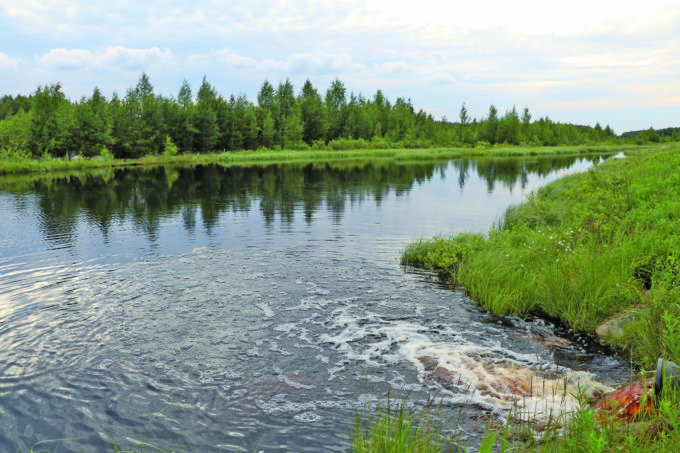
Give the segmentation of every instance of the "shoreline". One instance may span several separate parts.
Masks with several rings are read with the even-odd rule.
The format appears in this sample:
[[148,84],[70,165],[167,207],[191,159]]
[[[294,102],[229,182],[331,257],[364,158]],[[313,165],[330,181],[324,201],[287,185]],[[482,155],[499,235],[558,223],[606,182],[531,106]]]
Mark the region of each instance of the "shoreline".
[[[675,257],[680,254],[680,241],[672,227],[680,224],[674,209],[680,203],[667,196],[678,192],[680,177],[674,170],[680,167],[680,145],[664,150],[630,153],[627,158],[607,160],[589,171],[563,177],[533,193],[525,203],[510,207],[488,234],[466,233],[417,241],[408,245],[402,254],[402,264],[425,268],[440,274],[465,290],[478,303],[494,314],[537,315],[559,320],[574,329],[593,334],[604,321],[629,313],[631,324],[638,320],[634,313],[669,301],[668,290],[676,294],[680,268]],[[608,344],[629,350],[635,346],[611,332],[600,336]],[[636,358],[651,368],[657,360],[646,362],[643,351],[638,349]]]
[[[603,343],[627,354],[641,372],[636,379],[643,379],[644,370],[654,370],[659,358],[677,362],[680,357],[680,169],[680,144],[631,152],[623,159],[608,159],[586,172],[565,176],[536,191],[522,204],[510,207],[488,234],[463,233],[414,242],[408,245],[402,255],[402,264],[430,269],[460,287],[480,306],[497,315],[534,315],[558,320],[576,331],[595,336]],[[670,445],[677,448],[680,437],[673,420],[680,420],[680,391],[659,395],[663,400],[656,411],[634,414],[631,418],[619,420],[616,413],[604,416],[587,402],[570,423],[575,427],[549,441],[558,451],[569,446],[592,444],[593,440],[608,438],[609,444],[624,446],[631,451],[664,451]],[[626,435],[627,426],[640,421],[635,439]]]
[[118,159],[106,160],[101,158],[65,160],[60,158],[53,158],[44,160],[0,158],[0,176],[9,175],[43,174],[57,172],[68,172],[140,166],[173,165],[200,165],[215,164],[228,166],[269,164],[331,162],[352,160],[375,159],[389,160],[394,162],[429,161],[468,157],[492,157],[555,156],[601,154],[612,154],[642,148],[637,145],[617,145],[587,145],[547,147],[501,146],[466,148],[450,148],[440,147],[420,149],[362,149],[340,150],[292,150],[274,151],[268,150],[227,152],[204,154],[180,154],[172,156],[161,155],[147,156],[137,159]]

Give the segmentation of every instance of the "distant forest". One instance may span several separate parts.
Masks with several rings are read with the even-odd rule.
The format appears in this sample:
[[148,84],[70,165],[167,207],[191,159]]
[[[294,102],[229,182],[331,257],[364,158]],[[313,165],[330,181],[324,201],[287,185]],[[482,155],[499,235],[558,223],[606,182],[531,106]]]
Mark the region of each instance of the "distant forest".
[[[297,96],[291,81],[280,82],[276,88],[266,79],[257,94],[257,103],[251,102],[245,94],[224,97],[204,78],[195,96],[186,79],[174,98],[156,94],[148,76],[143,72],[135,87],[130,87],[122,97],[115,92],[109,100],[95,87],[92,96],[75,101],[67,100],[59,83],[39,87],[30,96],[0,97],[0,150],[29,157],[77,155],[94,158],[104,151],[118,158],[132,158],[163,153],[168,144],[181,152],[201,153],[260,149],[307,149],[416,148],[463,146],[490,146],[496,144],[550,146],[620,141],[609,126],[583,126],[553,122],[547,117],[534,120],[527,107],[520,112],[514,107],[501,115],[492,104],[486,116],[479,119],[470,116],[463,103],[457,121],[437,120],[423,110],[415,111],[411,101],[400,97],[391,103],[379,89],[371,99],[349,92],[342,81],[335,79],[323,96],[308,79]],[[637,134],[637,140],[660,141],[661,135],[652,130]],[[671,136],[678,139],[676,130]]]

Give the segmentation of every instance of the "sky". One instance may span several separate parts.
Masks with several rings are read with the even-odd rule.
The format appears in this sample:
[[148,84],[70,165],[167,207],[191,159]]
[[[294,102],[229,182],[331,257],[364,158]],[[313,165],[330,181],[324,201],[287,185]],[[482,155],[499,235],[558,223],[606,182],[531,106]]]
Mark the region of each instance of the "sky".
[[493,103],[501,114],[513,107],[529,108],[534,118],[548,116],[555,121],[589,125],[609,125],[618,133],[652,127],[680,127],[680,0],[593,0],[547,1],[331,0],[299,1],[277,0],[222,1],[210,0],[0,0],[0,95],[30,94],[40,85],[59,82],[71,101],[90,96],[96,85],[108,97],[134,86],[143,71],[149,76],[157,94],[176,96],[185,78],[196,92],[204,76],[224,96],[244,93],[254,101],[265,78],[275,86],[289,77],[297,93],[308,78],[322,95],[336,77],[351,91],[371,99],[379,88],[392,101],[401,96],[438,119],[457,120],[463,102],[473,117],[484,118]]

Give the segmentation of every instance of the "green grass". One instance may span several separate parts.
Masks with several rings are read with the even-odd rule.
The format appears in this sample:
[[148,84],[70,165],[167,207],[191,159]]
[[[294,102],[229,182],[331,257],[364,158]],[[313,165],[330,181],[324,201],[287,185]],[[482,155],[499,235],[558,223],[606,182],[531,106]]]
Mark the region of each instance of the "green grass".
[[384,403],[379,403],[375,410],[370,418],[363,417],[359,411],[355,411],[355,424],[349,432],[351,450],[355,453],[433,453],[458,452],[464,451],[453,435],[447,435],[443,433],[441,419],[429,402],[421,411],[414,411],[407,409],[407,398],[395,405],[388,394]]
[[[615,452],[663,452],[680,451],[680,389],[676,388],[663,394],[657,409],[650,414],[641,415],[625,421],[617,420],[615,413],[596,412],[582,388],[573,396],[580,402],[575,411],[556,414],[546,424],[537,425],[532,414],[515,410],[509,413],[503,423],[492,419],[487,424],[486,430],[477,451],[482,453],[505,452],[567,453],[572,452],[594,453]],[[389,398],[386,406],[378,405],[371,418],[362,417],[357,411],[354,426],[349,432],[351,452],[358,453],[416,452],[421,453],[466,452],[474,450],[458,441],[455,434],[444,434],[437,417],[441,416],[441,408],[434,413],[427,405],[422,411],[406,410],[406,400],[390,409]]]
[[364,149],[334,150],[324,149],[288,150],[276,151],[265,149],[253,151],[228,152],[205,154],[180,154],[166,153],[162,155],[148,156],[136,159],[123,159],[101,158],[67,160],[46,156],[40,159],[32,159],[17,151],[0,150],[0,175],[6,174],[44,173],[131,166],[169,165],[182,166],[208,164],[220,164],[225,166],[266,164],[290,162],[301,163],[328,162],[368,159],[383,159],[402,163],[411,162],[436,161],[461,157],[482,156],[495,157],[524,156],[575,155],[614,153],[636,148],[629,145],[617,145],[542,147],[530,147],[497,145],[492,147],[464,148],[394,149]]
[[[488,235],[467,233],[444,238],[418,241],[408,246],[402,256],[402,263],[431,269],[464,288],[473,299],[492,313],[518,315],[533,313],[558,319],[578,330],[591,332],[607,318],[624,312],[632,314],[632,321],[623,327],[623,335],[605,337],[606,341],[629,353],[638,366],[652,370],[659,356],[680,363],[680,172],[680,146],[672,145],[665,149],[649,149],[632,152],[624,159],[610,159],[585,173],[567,176],[539,190],[524,203],[510,208]],[[640,428],[618,423],[603,424],[593,422],[594,412],[585,404],[564,432],[537,451],[680,451],[680,416],[680,397],[676,395],[666,399],[658,412]]]
[[638,363],[652,368],[658,356],[669,351],[663,330],[655,325],[664,313],[680,318],[680,308],[676,304],[680,299],[680,173],[680,150],[677,146],[672,150],[631,153],[627,159],[612,159],[585,173],[565,177],[541,189],[522,205],[511,207],[495,228],[486,235],[468,233],[450,237],[419,241],[408,246],[402,256],[402,263],[421,266],[440,272],[465,289],[472,298],[495,314],[517,314],[536,313],[558,319],[579,330],[592,331],[608,317],[628,310],[638,312],[638,321],[631,325],[628,338],[614,340],[616,345],[631,350]]

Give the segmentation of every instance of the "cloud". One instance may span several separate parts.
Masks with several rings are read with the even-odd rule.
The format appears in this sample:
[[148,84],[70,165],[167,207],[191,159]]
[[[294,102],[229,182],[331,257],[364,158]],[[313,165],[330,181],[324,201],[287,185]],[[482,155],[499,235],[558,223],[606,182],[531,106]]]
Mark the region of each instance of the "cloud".
[[437,75],[434,75],[434,76],[430,78],[431,83],[435,84],[436,85],[453,85],[457,83],[457,80],[452,76],[445,74],[441,74]]
[[37,64],[48,69],[59,70],[94,69],[121,68],[131,71],[140,71],[150,66],[161,65],[176,65],[176,59],[173,53],[169,49],[162,50],[157,47],[153,47],[146,49],[134,49],[117,46],[115,47],[108,47],[103,51],[93,51],[81,49],[56,48],[36,58]]
[[20,59],[16,58],[10,58],[7,54],[0,52],[0,70],[14,70],[18,69],[18,64],[19,66]]
[[627,108],[633,105],[628,101],[621,99],[604,98],[602,99],[592,99],[568,101],[551,103],[539,105],[533,105],[529,107],[532,109],[553,110],[590,110],[613,109]]
[[230,69],[251,71],[260,74],[279,73],[285,76],[306,75],[337,75],[365,70],[365,66],[356,63],[347,55],[330,53],[321,51],[315,52],[294,53],[285,59],[277,59],[267,58],[259,60],[249,56],[242,55],[230,49],[221,49],[212,52],[192,55],[188,57],[189,64],[196,65],[213,66],[216,62]]

